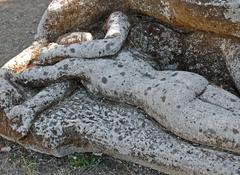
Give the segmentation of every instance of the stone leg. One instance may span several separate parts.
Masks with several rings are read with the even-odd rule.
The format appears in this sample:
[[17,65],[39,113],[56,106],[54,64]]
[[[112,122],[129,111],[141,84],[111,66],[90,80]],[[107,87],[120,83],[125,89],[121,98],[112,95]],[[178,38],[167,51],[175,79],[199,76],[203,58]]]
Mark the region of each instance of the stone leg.
[[[110,99],[126,103],[131,104],[142,109],[168,130],[187,140],[235,152],[240,153],[239,145],[240,141],[240,122],[239,118],[240,114],[240,102],[239,98],[223,90],[210,86],[207,80],[199,75],[187,72],[177,71],[156,71],[149,65],[142,60],[132,55],[131,53],[122,51],[115,59],[97,59],[93,60],[81,59],[70,59],[62,61],[53,66],[46,66],[28,70],[20,74],[16,75],[15,80],[26,84],[38,86],[49,83],[61,81],[68,79],[80,79],[82,82],[92,93],[101,95]],[[205,93],[214,93],[221,100],[212,101],[215,98],[205,97]]]
[[[33,127],[32,134],[27,145],[29,148],[60,157],[71,154],[75,152],[88,152],[103,153],[114,157],[133,162],[173,175],[217,175],[221,174],[228,175],[238,175],[240,170],[240,157],[232,154],[198,146],[184,141],[165,131],[156,123],[149,119],[149,116],[145,115],[135,108],[127,105],[122,105],[106,102],[93,98],[93,96],[88,94],[82,87],[70,97],[67,98],[62,102],[41,114]],[[36,139],[39,144],[31,143],[32,138]]]

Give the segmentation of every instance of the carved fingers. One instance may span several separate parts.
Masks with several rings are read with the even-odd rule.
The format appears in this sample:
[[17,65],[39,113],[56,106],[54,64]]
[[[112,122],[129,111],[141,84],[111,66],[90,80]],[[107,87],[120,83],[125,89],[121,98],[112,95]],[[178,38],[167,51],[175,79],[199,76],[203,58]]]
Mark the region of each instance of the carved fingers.
[[149,65],[140,59],[128,52],[123,51],[114,59],[102,59],[98,60],[80,59],[70,59],[64,60],[53,66],[46,66],[30,70],[18,75],[16,78],[17,79],[28,84],[34,84],[38,83],[43,84],[74,78],[80,79],[85,86],[94,94],[100,94],[105,97],[133,105],[140,108],[157,121],[165,128],[182,138],[187,140],[206,145],[217,147],[239,153],[240,137],[240,122],[239,118],[240,114],[240,102],[239,98],[221,89],[210,86],[207,80],[199,75],[188,72],[178,71],[156,71]]
[[91,41],[93,40],[93,37],[91,33],[85,32],[75,32],[71,33],[68,33],[59,37],[56,42],[57,44],[62,45],[68,46],[68,45],[76,43],[80,44],[84,42]]
[[6,113],[8,118],[11,120],[11,126],[12,128],[23,136],[25,136],[28,132],[30,128],[35,117],[39,114],[44,110],[57,103],[62,99],[73,92],[74,89],[76,88],[75,83],[67,82],[62,82],[64,83],[59,83],[53,84],[45,88],[37,94],[30,99],[24,102],[23,104],[15,106],[8,112]]
[[0,108],[6,110],[7,110],[17,104],[21,101],[23,100],[23,96],[18,92],[17,88],[16,88],[12,85],[10,81],[6,80],[7,79],[0,78]]

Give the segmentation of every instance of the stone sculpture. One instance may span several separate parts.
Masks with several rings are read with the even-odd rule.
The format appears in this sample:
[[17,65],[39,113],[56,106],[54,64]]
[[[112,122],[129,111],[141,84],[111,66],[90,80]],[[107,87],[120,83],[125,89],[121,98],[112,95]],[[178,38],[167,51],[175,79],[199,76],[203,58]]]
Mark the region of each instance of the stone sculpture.
[[[78,25],[86,25],[92,23],[98,16],[106,14],[110,10],[122,10],[126,11],[130,8],[147,14],[167,23],[191,29],[199,29],[238,37],[237,32],[229,29],[227,24],[231,24],[234,29],[239,29],[238,16],[231,11],[238,2],[211,1],[200,4],[195,1],[179,0],[179,7],[171,0],[157,1],[110,1],[54,0],[45,12],[39,25],[36,40],[31,46],[7,63],[1,68],[0,95],[0,103],[2,111],[0,118],[1,127],[0,132],[2,136],[15,141],[23,145],[27,148],[57,156],[61,156],[75,152],[91,152],[104,153],[119,158],[132,161],[165,172],[173,174],[240,174],[240,101],[239,97],[211,84],[203,77],[197,74],[183,71],[156,70],[124,43],[127,38],[130,26],[127,16],[121,12],[115,12],[110,15],[105,26],[107,31],[104,39],[93,39],[92,33],[76,32],[60,36]],[[238,89],[239,89],[239,47],[238,40],[227,37],[219,38],[219,48],[223,53],[227,67]],[[188,15],[183,22],[181,18],[187,14],[175,15],[184,9],[198,8],[205,12],[203,5],[219,12],[208,13],[209,17],[204,16],[200,21],[194,23],[195,16]],[[111,102],[95,98],[102,97],[115,102]],[[148,116],[137,109],[142,109]],[[167,133],[163,128],[174,134]],[[82,84],[89,92],[82,88]],[[196,143],[202,145],[194,145],[190,143]],[[114,104],[120,102],[127,104]],[[223,16],[229,18],[223,20]],[[157,122],[151,121],[150,117]],[[156,7],[161,7],[157,11]]]

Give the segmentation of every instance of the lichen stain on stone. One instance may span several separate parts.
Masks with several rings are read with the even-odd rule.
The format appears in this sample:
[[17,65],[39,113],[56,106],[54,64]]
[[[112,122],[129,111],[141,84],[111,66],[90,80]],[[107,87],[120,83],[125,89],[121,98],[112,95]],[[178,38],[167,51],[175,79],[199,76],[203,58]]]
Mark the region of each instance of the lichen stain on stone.
[[[120,51],[127,36],[129,24],[125,16],[120,12],[112,14],[112,19],[122,19],[123,23],[111,19],[107,22],[112,25],[103,40],[89,40],[91,46],[95,44],[104,45],[104,50],[98,49],[93,59],[84,59],[96,50],[87,46],[84,39],[83,56],[75,59],[75,53],[81,53],[81,48],[66,44],[60,47],[61,43],[50,45],[43,49],[46,54],[52,55],[49,49],[59,49],[60,56],[53,58],[52,62],[47,60],[41,64],[61,61],[53,66],[44,66],[30,69],[14,76],[11,80],[26,85],[40,87],[55,83],[37,93],[31,93],[25,101],[17,100],[22,94],[15,90],[15,86],[23,91],[25,87],[3,79],[0,84],[0,97],[1,107],[6,108],[7,120],[10,120],[11,126],[2,126],[19,131],[11,137],[33,149],[37,142],[35,150],[62,156],[77,151],[82,152],[93,151],[100,152],[142,163],[159,170],[164,168],[168,173],[172,172],[176,174],[183,172],[194,174],[239,174],[239,167],[239,140],[239,131],[237,127],[239,123],[240,110],[239,106],[240,102],[238,97],[210,84],[205,78],[196,74],[182,71],[160,71],[155,69],[139,56],[135,56],[126,49],[127,45]],[[57,0],[52,2],[42,19],[37,37],[42,37],[51,41],[71,28],[80,25],[88,25],[107,12],[116,8],[133,9],[154,17],[171,25],[191,29],[203,30],[220,34],[236,36],[232,31],[239,28],[238,24],[232,24],[233,18],[222,21],[224,8],[216,5],[218,1],[209,1],[216,3],[210,5],[206,3],[200,4],[192,0],[174,1],[170,0],[150,1],[145,0],[137,1],[128,0],[123,3],[128,5],[123,7],[122,1],[97,0],[89,1],[72,1]],[[148,32],[157,33],[162,45],[168,46],[164,49],[160,47],[159,52],[169,58],[166,62],[171,63],[176,58],[185,57],[189,52],[188,58],[200,51],[195,50],[194,44],[198,46],[203,43],[204,37],[212,39],[208,34],[198,32],[183,34],[179,31],[172,30],[162,25],[140,25],[134,31],[146,27]],[[218,35],[216,47],[223,42],[221,50],[227,50],[229,58],[224,60],[230,69],[230,73],[236,82],[238,74],[231,70],[236,70],[235,57],[236,52],[229,49],[226,43],[230,41],[231,45],[237,44],[228,39],[225,44]],[[30,59],[24,60],[23,65],[17,64],[8,64],[8,69],[16,65],[22,70],[29,66],[28,60],[39,55],[39,51],[28,50],[26,54]],[[217,147],[234,153],[232,154],[210,148],[205,148],[187,143],[182,138],[197,143]],[[83,87],[75,91],[75,85],[71,85],[70,79],[79,80],[92,95],[89,95]],[[194,37],[202,39],[187,47]],[[113,101],[121,102],[133,105],[131,106],[121,104],[113,105]],[[162,130],[162,126],[179,137],[179,138]],[[56,84],[57,81],[65,82],[65,88]],[[120,26],[120,30],[114,32],[115,25]],[[98,59],[98,57],[111,55],[111,57]],[[152,116],[158,123],[148,119]],[[105,97],[100,100],[92,96]],[[147,115],[135,108],[141,108]],[[28,137],[32,138],[36,143],[29,141]],[[65,57],[74,57],[74,59],[65,59]],[[172,65],[171,68],[175,68],[180,65]],[[66,93],[76,91],[73,95]],[[145,49],[149,52],[147,43]],[[52,86],[51,92],[47,89]],[[19,132],[25,135],[18,136]],[[6,100],[5,96],[12,98]],[[91,52],[86,52],[89,47]],[[74,42],[79,41],[75,37]],[[222,59],[222,55],[216,58]],[[65,143],[69,144],[66,149]],[[105,98],[112,101],[105,101]],[[4,131],[3,134],[10,134]],[[81,17],[86,15],[86,19]],[[74,136],[69,138],[69,134]],[[212,51],[208,51],[206,55]]]

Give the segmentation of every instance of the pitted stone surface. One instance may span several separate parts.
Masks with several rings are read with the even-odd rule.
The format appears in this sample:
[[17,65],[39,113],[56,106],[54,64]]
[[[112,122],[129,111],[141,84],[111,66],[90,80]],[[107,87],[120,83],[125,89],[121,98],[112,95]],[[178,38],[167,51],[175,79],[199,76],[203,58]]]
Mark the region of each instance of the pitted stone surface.
[[[58,156],[62,156],[75,152],[91,152],[104,153],[119,158],[135,162],[162,171],[172,174],[239,174],[240,170],[239,148],[240,144],[240,102],[238,97],[210,84],[205,78],[194,73],[179,71],[157,71],[138,56],[132,53],[136,52],[126,44],[125,49],[120,51],[123,43],[127,36],[129,25],[124,14],[113,15],[108,21],[110,25],[105,26],[108,30],[106,38],[98,41],[112,40],[117,46],[117,50],[112,49],[104,55],[99,53],[95,54],[100,45],[91,52],[82,49],[83,55],[77,54],[81,47],[89,42],[95,42],[89,32],[88,37],[83,37],[84,33],[73,33],[63,36],[63,40],[51,44],[57,37],[78,26],[82,27],[92,23],[102,16],[115,9],[121,9],[126,10],[133,9],[151,16],[174,27],[180,27],[188,30],[184,32],[178,28],[174,30],[160,25],[161,31],[157,31],[160,37],[153,43],[142,49],[147,54],[156,49],[154,45],[165,46],[156,53],[165,59],[161,63],[162,69],[176,69],[175,59],[188,55],[187,59],[196,53],[200,55],[201,49],[194,51],[195,45],[204,43],[204,38],[212,35],[200,32],[188,33],[193,29],[208,31],[229,36],[238,36],[239,27],[238,18],[233,12],[237,7],[238,1],[221,1],[159,0],[153,1],[143,0],[139,1],[123,0],[114,1],[102,0],[72,0],[68,1],[54,0],[46,11],[38,27],[37,42],[6,64],[0,74],[3,86],[0,90],[1,108],[5,109],[0,115],[0,132],[2,136],[15,141],[30,149]],[[216,50],[221,49],[227,66],[238,88],[238,64],[236,56],[238,52],[238,40],[218,36],[216,40]],[[79,57],[64,60],[52,66],[36,67],[35,63],[41,61],[42,48],[48,47],[56,51],[59,46],[69,49],[53,56],[47,52],[43,59],[54,58],[52,63],[68,57]],[[81,88],[70,97],[67,96],[75,89],[69,83],[49,84],[69,80],[81,82],[92,95],[132,105],[145,111],[149,116],[145,115],[135,108],[125,105],[94,98],[87,93],[85,89]],[[13,125],[17,117],[21,119],[20,123],[25,128],[18,130]],[[192,142],[212,146],[207,148],[184,141],[182,138]],[[162,130],[163,125],[166,130],[176,134],[179,138]],[[8,76],[8,71],[12,73],[19,73],[13,78]],[[13,80],[25,85],[32,85],[35,89],[17,84]],[[155,39],[154,35],[148,34],[151,41]],[[79,48],[71,48],[77,41]],[[115,55],[110,57],[99,59],[100,56]],[[218,63],[222,64],[222,52]],[[205,54],[212,53],[210,48]],[[152,122],[151,117],[159,123]],[[194,44],[186,47],[189,42]],[[216,70],[220,69],[225,66],[219,66]],[[216,148],[224,149],[217,152]],[[91,58],[93,59],[82,59],[82,57]],[[151,32],[156,29],[150,27]],[[213,53],[213,58],[218,57]],[[148,39],[143,38],[140,42]]]
[[[176,70],[178,67],[178,60],[183,53],[184,55],[184,47],[182,39],[181,34],[165,26],[153,21],[153,19],[151,18],[142,19],[143,17],[136,22],[137,17],[133,17],[132,21],[133,25],[131,30],[130,35],[128,38],[131,48],[148,55],[153,57],[157,61],[159,66],[161,70]],[[146,22],[141,22],[144,21]]]
[[[225,18],[223,13],[226,11],[232,11],[237,17],[239,1],[225,0],[227,1],[203,0],[194,1],[188,0],[158,0],[152,1],[144,0],[140,1],[122,0],[118,0],[113,2],[108,0],[96,0],[92,1],[78,0],[71,0],[67,3],[62,0],[53,0],[43,16],[38,29],[37,39],[46,41],[47,40],[52,41],[65,32],[71,30],[75,27],[83,27],[96,22],[99,17],[109,14],[108,12],[116,9],[128,11],[129,9],[133,9],[151,16],[160,21],[168,24],[173,28],[179,27],[187,31],[194,29],[213,32],[219,34],[227,35],[236,36],[235,34],[239,32],[239,22],[235,19],[234,24],[229,18]],[[239,90],[240,85],[238,72],[240,65],[235,56],[236,61],[230,61],[233,59],[227,59],[232,56],[226,54],[229,52],[235,52],[239,49],[232,50],[233,48],[225,50],[225,48],[222,55],[219,44],[223,43],[209,34],[199,33],[201,34],[193,34],[192,37],[186,37],[186,42],[182,45],[189,46],[194,46],[186,48],[181,52],[178,46],[176,51],[170,50],[170,53],[167,49],[162,52],[167,58],[159,62],[165,64],[170,62],[169,66],[165,65],[165,68],[172,69],[177,67],[182,70],[193,71],[206,77],[211,81],[218,85],[221,85],[232,92],[236,91],[233,87],[232,78]],[[16,67],[16,64],[12,62],[5,67],[12,67],[16,70],[20,71],[27,67],[30,59],[28,55],[32,55],[33,58],[39,56],[39,51],[44,46],[39,46],[31,47],[16,58],[17,62],[22,62],[23,65]],[[168,6],[167,4],[169,4],[170,11],[173,16],[168,20],[163,12]],[[175,63],[174,63],[177,57],[181,60],[183,60],[180,67]],[[187,68],[183,65],[192,64],[192,67]],[[219,79],[212,78],[214,73]],[[172,55],[174,55],[175,59],[172,61]],[[177,38],[172,36],[171,40]],[[184,54],[184,50],[187,50],[186,54]],[[168,47],[173,45],[166,44]],[[230,72],[231,76],[229,76],[228,71]],[[163,8],[155,8],[160,6]],[[182,47],[180,42],[180,48]],[[227,71],[225,65],[227,65]],[[209,42],[209,37],[211,41]]]
[[[153,168],[167,173],[174,174],[238,174],[240,169],[240,160],[239,156],[234,156],[230,154],[211,150],[192,145],[179,139],[164,131],[154,122],[147,116],[129,106],[116,104],[91,97],[83,87],[68,98],[54,107],[44,112],[35,123],[32,132],[36,138],[41,138],[45,148],[50,148],[50,154],[58,156],[63,156],[75,152],[85,152],[89,151],[99,153],[104,153],[115,157],[140,163]],[[74,137],[69,137],[70,134]],[[30,147],[35,145],[28,145]]]
[[[119,52],[123,44],[127,37],[130,25],[127,16],[121,12],[116,12],[111,14],[108,20],[106,25],[107,27],[107,32],[105,38],[100,40],[94,40],[82,43],[76,43],[68,45],[60,45],[54,44],[52,47],[48,48],[44,48],[40,51],[39,62],[41,64],[53,64],[56,59],[55,60],[56,57],[61,58],[70,58],[74,57],[81,58],[92,58],[108,56],[114,55],[118,52]],[[60,59],[57,60],[60,61]]]
[[23,98],[22,96],[18,91],[8,80],[1,78],[0,81],[1,81],[0,86],[0,99],[1,109],[3,109],[11,107],[17,104],[21,101],[23,100]]
[[194,29],[206,31],[209,31],[220,34],[240,37],[239,30],[240,30],[239,17],[239,8],[240,2],[237,0],[168,0],[117,0],[113,1],[109,0],[94,0],[90,1],[82,0],[71,0],[66,3],[64,0],[54,0],[49,6],[41,20],[36,38],[46,38],[51,39],[62,34],[68,30],[79,25],[84,26],[91,24],[97,21],[97,19],[110,11],[117,10],[135,10],[170,24],[175,27],[182,27],[186,29]]
[[144,55],[146,61],[152,60],[154,67],[159,70],[182,70],[197,73],[207,78],[211,82],[233,93],[238,95],[235,85],[239,88],[240,81],[239,83],[240,76],[238,75],[239,65],[237,53],[240,48],[236,47],[240,44],[234,39],[221,38],[220,36],[204,32],[185,32],[181,30],[174,30],[158,23],[153,18],[141,16],[138,14],[131,14],[130,19],[132,24],[132,28],[128,39],[131,50],[137,50],[140,54]]
[[223,52],[225,55],[226,63],[228,67],[232,77],[234,80],[237,88],[240,89],[240,61],[239,57],[240,53],[240,46],[238,42],[232,42],[231,40],[227,40],[227,39],[223,41],[221,47],[223,51]]
[[[207,100],[202,100],[201,97],[210,87],[207,80],[196,74],[178,71],[156,71],[149,65],[137,57],[135,57],[129,52],[122,51],[115,59],[97,59],[93,60],[81,59],[72,59],[64,60],[53,66],[48,66],[31,69],[15,76],[18,83],[24,82],[26,84],[37,86],[75,77],[81,79],[83,84],[92,92],[117,101],[128,103],[141,108],[163,126],[180,137],[194,142],[201,143],[233,151],[239,154],[240,133],[235,134],[232,131],[236,129],[239,133],[240,119],[239,121],[240,112],[239,107],[240,103],[239,99],[231,110],[222,106],[214,104]],[[225,98],[229,92],[222,91],[219,95],[227,104],[232,102],[230,98]],[[227,126],[230,130],[224,130]],[[240,98],[233,96],[237,99]],[[46,72],[48,76],[45,76]]]
[[33,121],[39,113],[40,113],[51,106],[67,96],[67,95],[73,93],[71,92],[75,89],[74,84],[74,83],[69,82],[66,82],[62,83],[57,83],[49,86],[45,88],[37,94],[30,99],[24,102],[23,104],[15,106],[10,109],[9,110],[8,108],[6,113],[8,117],[12,122],[11,126],[13,130],[15,130],[21,134],[22,136],[26,136],[28,133],[29,129],[32,125]]

